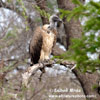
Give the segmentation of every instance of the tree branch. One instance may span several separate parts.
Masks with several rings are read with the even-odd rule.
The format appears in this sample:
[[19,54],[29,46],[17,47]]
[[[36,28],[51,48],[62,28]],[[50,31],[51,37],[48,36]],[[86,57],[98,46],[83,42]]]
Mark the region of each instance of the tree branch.
[[[29,66],[25,73],[22,74],[22,85],[26,87],[28,86],[29,80],[32,75],[35,74],[35,73],[38,69],[48,67],[52,67],[52,65],[57,63],[59,60],[59,59],[54,60],[56,61],[51,60],[47,62],[39,63],[34,65],[30,67]],[[73,68],[74,63],[72,62],[65,61],[61,61],[61,64],[64,65],[72,65]]]

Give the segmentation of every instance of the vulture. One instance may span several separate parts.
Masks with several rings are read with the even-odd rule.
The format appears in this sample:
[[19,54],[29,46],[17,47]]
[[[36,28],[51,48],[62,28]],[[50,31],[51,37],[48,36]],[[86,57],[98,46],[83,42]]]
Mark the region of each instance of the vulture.
[[58,34],[57,29],[59,29],[60,25],[62,24],[62,20],[55,14],[51,16],[50,16],[49,20],[49,24],[44,24],[46,25],[36,27],[36,28],[34,32],[33,36],[30,42],[29,48],[29,52],[31,60],[31,65],[33,65],[46,60],[49,60],[49,57],[52,51],[52,49],[54,46],[56,42],[57,34],[57,32]]

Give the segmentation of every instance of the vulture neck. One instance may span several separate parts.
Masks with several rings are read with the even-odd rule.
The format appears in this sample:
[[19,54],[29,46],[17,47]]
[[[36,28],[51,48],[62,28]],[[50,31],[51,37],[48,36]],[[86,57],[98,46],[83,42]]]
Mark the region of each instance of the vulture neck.
[[43,30],[48,33],[52,32],[54,35],[57,35],[57,30],[55,29],[48,29],[50,28],[46,29],[43,27],[42,28]]

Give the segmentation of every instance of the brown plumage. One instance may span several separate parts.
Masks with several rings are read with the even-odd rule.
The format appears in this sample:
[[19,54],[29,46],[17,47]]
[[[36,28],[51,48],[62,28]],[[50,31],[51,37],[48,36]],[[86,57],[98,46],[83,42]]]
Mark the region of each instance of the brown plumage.
[[50,55],[52,51],[52,49],[56,42],[57,32],[57,30],[60,26],[62,22],[62,20],[56,15],[52,15],[49,20],[50,24],[43,25],[42,27],[37,27],[35,31],[34,30],[34,34],[30,43],[29,50],[30,55],[31,59],[32,65],[45,60],[48,60]]
[[51,30],[48,29],[49,25],[45,25],[42,27],[37,27],[35,31],[34,30],[34,34],[30,43],[29,49],[30,57],[31,55],[31,60],[32,64],[35,64],[39,62],[40,61],[44,61],[45,59],[49,59],[50,53],[51,55],[52,49],[53,47],[56,42],[56,38],[57,32],[55,29]]
[[43,38],[41,32],[41,28],[39,27],[38,26],[34,32],[34,34],[32,38],[30,43],[29,50],[30,55],[32,64],[34,64],[38,63],[38,62],[40,58],[40,54],[42,46],[43,40]]

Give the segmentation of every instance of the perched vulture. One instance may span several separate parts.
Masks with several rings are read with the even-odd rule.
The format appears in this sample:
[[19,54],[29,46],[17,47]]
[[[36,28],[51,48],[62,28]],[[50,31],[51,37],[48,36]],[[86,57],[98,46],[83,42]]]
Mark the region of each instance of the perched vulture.
[[32,64],[31,65],[35,64],[39,62],[41,62],[45,60],[49,60],[49,57],[52,51],[52,49],[56,42],[57,32],[58,34],[57,30],[60,26],[62,22],[62,20],[56,15],[52,15],[49,20],[49,24],[46,24],[42,26],[36,28],[36,30],[35,30],[29,46],[29,51],[31,59]]

